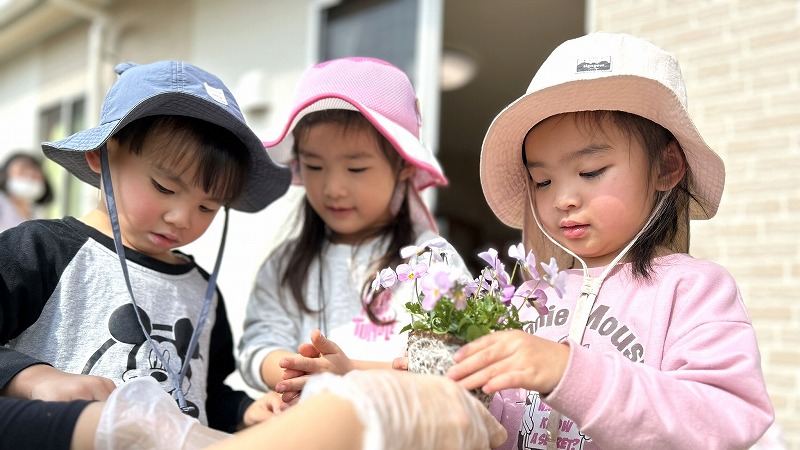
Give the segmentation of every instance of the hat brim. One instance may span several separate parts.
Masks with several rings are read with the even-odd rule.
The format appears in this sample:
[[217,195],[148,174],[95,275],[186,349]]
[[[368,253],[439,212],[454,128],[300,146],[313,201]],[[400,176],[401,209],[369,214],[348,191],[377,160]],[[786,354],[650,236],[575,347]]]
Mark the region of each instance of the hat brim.
[[62,140],[42,143],[42,149],[46,156],[62,166],[79,179],[95,187],[100,188],[100,176],[89,168],[84,152],[100,149],[116,133],[134,120],[147,116],[160,115],[176,115],[192,117],[218,125],[232,132],[247,147],[251,161],[251,171],[241,196],[229,206],[244,212],[255,212],[264,208],[285,193],[288,189],[291,176],[289,169],[272,161],[264,150],[260,140],[249,127],[221,107],[206,99],[187,93],[167,92],[154,95],[144,100],[126,114],[122,119],[104,123],[96,127],[78,132]]
[[292,148],[294,140],[291,132],[300,120],[308,114],[318,111],[334,109],[344,109],[358,111],[386,138],[404,159],[418,168],[413,178],[415,189],[422,190],[433,185],[446,186],[448,182],[440,165],[430,150],[424,146],[421,140],[408,131],[372,109],[364,107],[357,102],[344,96],[326,95],[312,98],[297,106],[290,114],[283,129],[276,138],[262,142],[268,153],[277,162],[288,163],[292,158]]
[[488,204],[495,214],[504,223],[519,230],[524,224],[525,193],[527,173],[522,161],[523,142],[530,129],[546,118],[563,113],[600,110],[623,111],[642,116],[664,127],[674,135],[683,150],[694,177],[694,185],[689,187],[696,198],[690,205],[690,219],[709,219],[716,214],[723,189],[725,173],[723,161],[704,141],[676,95],[664,85],[650,79],[631,75],[619,75],[595,79],[577,80],[549,87],[523,95],[498,114],[489,127],[482,146],[480,169],[481,184]]

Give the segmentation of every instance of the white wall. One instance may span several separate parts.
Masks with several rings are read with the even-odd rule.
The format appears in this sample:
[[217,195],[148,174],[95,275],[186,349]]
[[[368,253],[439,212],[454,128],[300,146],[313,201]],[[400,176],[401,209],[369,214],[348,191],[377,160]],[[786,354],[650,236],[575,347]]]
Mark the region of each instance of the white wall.
[[17,149],[28,149],[39,144],[35,142],[36,135],[35,122],[38,91],[38,66],[34,54],[26,54],[4,65],[0,73],[0,163],[5,160],[6,155],[10,152]]

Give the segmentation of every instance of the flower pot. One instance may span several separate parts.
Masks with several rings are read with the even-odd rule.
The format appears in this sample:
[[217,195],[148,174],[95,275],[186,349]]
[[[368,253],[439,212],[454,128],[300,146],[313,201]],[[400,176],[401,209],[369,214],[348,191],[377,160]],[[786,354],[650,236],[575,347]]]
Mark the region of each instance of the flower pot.
[[[466,342],[450,334],[439,334],[424,330],[411,330],[408,335],[408,370],[411,372],[440,375],[444,375],[449,368],[455,364],[452,355]],[[488,408],[495,394],[487,394],[479,389],[473,389],[471,393]]]

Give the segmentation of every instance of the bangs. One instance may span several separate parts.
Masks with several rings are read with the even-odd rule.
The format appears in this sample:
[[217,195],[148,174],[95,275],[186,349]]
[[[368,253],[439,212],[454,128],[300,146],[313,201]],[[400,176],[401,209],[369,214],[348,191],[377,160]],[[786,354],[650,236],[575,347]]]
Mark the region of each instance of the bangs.
[[342,109],[326,109],[307,114],[297,123],[292,131],[294,139],[293,153],[296,158],[298,155],[298,144],[313,126],[320,124],[326,124],[331,123],[339,125],[343,132],[361,131],[365,131],[371,134],[377,142],[380,148],[390,163],[397,171],[404,166],[404,160],[400,154],[391,143],[361,112],[352,110]]
[[177,173],[190,173],[191,183],[222,203],[227,205],[236,200],[242,193],[250,172],[250,156],[244,144],[234,135],[224,128],[201,120],[184,116],[153,116],[140,119],[127,126],[115,136],[122,144],[128,143],[130,152],[139,155],[144,154],[156,164],[173,169]]

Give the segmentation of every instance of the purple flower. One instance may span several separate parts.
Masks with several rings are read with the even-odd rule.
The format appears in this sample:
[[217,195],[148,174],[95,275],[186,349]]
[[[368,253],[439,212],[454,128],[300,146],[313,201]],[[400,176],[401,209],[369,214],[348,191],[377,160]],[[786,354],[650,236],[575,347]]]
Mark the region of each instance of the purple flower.
[[565,292],[566,282],[566,273],[559,271],[555,258],[551,257],[549,264],[541,263],[541,266],[546,272],[544,279],[549,285],[555,289],[559,297],[562,297]]
[[541,315],[546,316],[549,312],[549,311],[546,305],[547,303],[547,296],[545,292],[538,288],[528,300],[529,304],[536,308],[537,312]]
[[460,311],[465,309],[467,305],[467,301],[468,297],[464,290],[458,289],[452,293],[455,309]]
[[523,243],[518,244],[510,247],[508,251],[508,256],[512,258],[521,263],[525,263],[525,253]]
[[419,263],[412,266],[408,264],[402,264],[398,265],[396,271],[398,280],[402,282],[411,281],[426,276],[428,267],[425,263]]
[[511,246],[508,252],[509,256],[513,258],[531,275],[533,279],[537,280],[540,278],[537,270],[536,269],[536,258],[533,251],[529,251],[526,256],[522,243],[515,246]]
[[478,290],[478,281],[474,279],[469,278],[464,275],[458,282],[463,285],[463,291],[466,296],[469,297],[475,294]]
[[546,307],[547,299],[547,295],[543,290],[536,287],[539,281],[537,280],[530,280],[523,283],[514,294],[514,298],[526,301],[532,306],[536,308],[540,315],[545,315],[549,312]]
[[490,247],[487,251],[479,253],[478,256],[489,264],[490,267],[496,271],[498,270],[498,265],[502,265],[498,258],[498,254],[496,250]]
[[435,249],[433,248],[444,249],[447,245],[447,241],[441,237],[437,237],[421,243],[419,246],[413,245],[404,247],[400,250],[400,254],[401,258],[405,259],[410,257],[414,255],[418,255],[422,253],[428,248]]
[[386,289],[391,288],[396,283],[398,278],[395,272],[389,268],[385,268],[376,274],[376,278],[374,279],[371,286],[373,291],[377,290],[379,286]]
[[421,279],[420,285],[423,296],[422,308],[427,311],[432,311],[440,299],[444,296],[449,295],[454,284],[449,267],[443,264],[436,264],[430,268],[429,275]]

